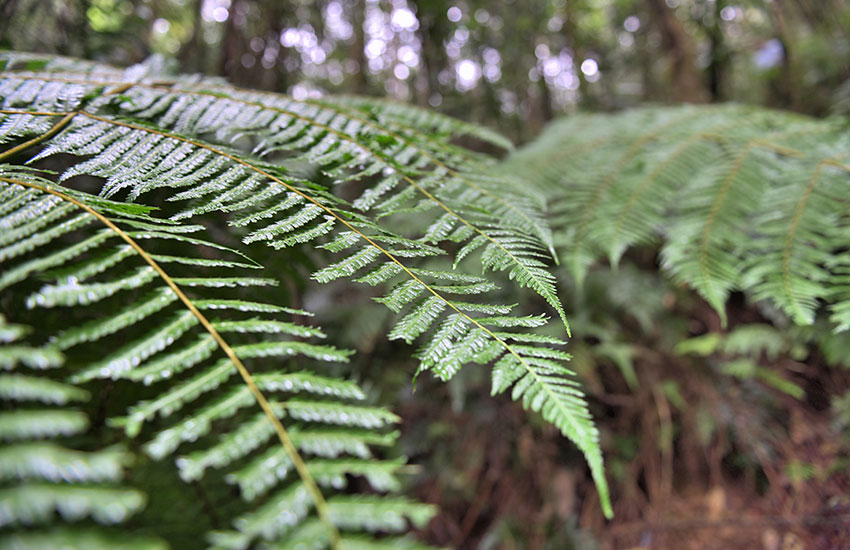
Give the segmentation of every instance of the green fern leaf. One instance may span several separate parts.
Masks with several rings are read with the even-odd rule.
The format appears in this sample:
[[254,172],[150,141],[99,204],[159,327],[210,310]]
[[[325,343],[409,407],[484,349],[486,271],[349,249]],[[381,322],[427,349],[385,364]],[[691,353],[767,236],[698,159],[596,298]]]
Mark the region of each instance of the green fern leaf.
[[[812,324],[819,306],[828,303],[838,330],[847,330],[847,295],[841,251],[847,246],[848,221],[843,207],[841,186],[850,168],[842,160],[848,146],[843,120],[818,121],[792,114],[732,105],[726,106],[639,109],[616,115],[587,115],[557,122],[536,142],[518,153],[510,162],[511,171],[537,183],[553,196],[556,234],[574,278],[580,283],[591,263],[605,254],[614,265],[630,246],[660,245],[662,264],[677,282],[693,287],[725,320],[725,306],[730,291],[745,290],[756,300],[770,300],[798,324]],[[542,177],[529,168],[547,167]]]
[[[515,357],[528,376],[552,353],[515,347],[555,349],[553,340],[537,339],[531,330],[547,322],[544,316],[519,317],[495,295],[494,273],[475,279],[454,271],[465,258],[477,258],[484,271],[504,272],[505,277],[540,294],[568,328],[566,316],[547,265],[553,250],[552,236],[540,212],[545,202],[542,196],[522,190],[517,179],[493,172],[492,161],[452,145],[448,133],[473,134],[494,141],[487,133],[438,117],[421,121],[423,130],[410,123],[423,115],[386,105],[387,116],[369,116],[360,106],[343,102],[299,102],[287,97],[232,88],[213,80],[180,78],[167,83],[145,79],[150,67],[138,67],[131,77],[106,67],[94,78],[95,64],[75,76],[75,62],[59,77],[55,71],[6,70],[0,78],[7,90],[0,125],[28,116],[32,96],[25,87],[55,86],[56,93],[40,95],[37,104],[52,122],[51,135],[43,134],[32,163],[41,163],[59,153],[72,155],[71,167],[54,179],[69,187],[77,175],[103,179],[98,206],[129,223],[158,225],[125,231],[129,238],[163,248],[200,243],[173,230],[181,225],[118,211],[119,205],[165,196],[163,207],[178,221],[216,212],[229,215],[228,233],[247,244],[266,243],[275,248],[320,244],[334,259],[311,276],[320,283],[348,278],[393,289],[380,299],[401,315],[389,337],[422,342],[420,371],[430,370],[446,380],[467,363],[496,364],[507,354]],[[152,448],[156,455],[169,454],[193,438],[209,439],[210,425],[226,423],[228,411],[242,418],[250,404],[250,395],[225,391],[237,382],[221,369],[205,370],[214,350],[198,339],[205,323],[174,314],[178,302],[158,308],[138,304],[145,323],[157,328],[113,351],[103,362],[78,373],[79,380],[109,376],[160,384],[173,375],[180,378],[174,412],[184,420],[160,431]],[[88,274],[100,264],[102,275],[91,282],[52,281],[38,296],[44,304],[79,304],[87,297],[98,303],[145,291],[158,284],[145,267],[126,282],[107,276],[130,265],[137,256],[115,251],[108,269],[96,259],[81,268]],[[198,295],[196,301],[217,307],[205,294],[272,284],[262,277],[185,275],[179,268],[246,269],[243,260],[204,261],[184,253],[151,252],[147,255],[182,276],[172,276],[172,283]],[[581,395],[559,396],[565,406],[545,408],[534,400],[522,401],[527,409],[539,409],[569,437],[584,437],[576,443],[597,463],[598,444],[579,430],[561,427],[589,421]],[[263,357],[289,357],[284,348],[265,343],[230,347],[253,364]],[[122,334],[127,318],[89,329],[105,336]],[[556,395],[561,385],[554,377],[535,377],[544,395]],[[64,93],[71,86],[82,87],[88,99],[85,105]],[[309,422],[334,419],[326,405],[325,416],[305,417]],[[334,195],[338,191],[353,197],[351,205]],[[595,476],[605,501],[604,477]],[[67,67],[62,60],[51,59],[48,66]],[[96,342],[69,335],[66,341]],[[140,423],[133,428],[143,435],[148,428]],[[234,294],[220,303],[238,301]],[[220,401],[203,398],[213,392]],[[33,267],[26,276],[42,273]]]
[[[345,362],[349,353],[330,346],[280,338],[322,338],[321,330],[278,319],[233,317],[208,320],[199,311],[208,310],[234,314],[302,312],[249,301],[209,298],[195,302],[177,290],[182,287],[212,294],[270,284],[275,281],[258,277],[220,276],[169,277],[164,269],[179,266],[217,272],[256,268],[256,264],[228,261],[197,261],[190,255],[161,254],[146,250],[156,246],[183,247],[204,242],[198,239],[172,238],[176,226],[135,213],[130,215],[118,204],[100,198],[87,205],[87,196],[68,190],[57,191],[26,173],[6,168],[1,186],[18,192],[18,210],[45,194],[62,199],[46,207],[75,206],[50,219],[42,235],[58,225],[63,228],[29,248],[27,256],[6,258],[19,263],[9,266],[47,279],[47,284],[24,300],[35,309],[111,304],[117,296],[136,295],[129,308],[59,332],[49,339],[69,356],[77,357],[77,350],[129,333],[134,326],[144,321],[150,328],[135,335],[105,357],[76,369],[69,379],[73,385],[111,377],[159,385],[176,375],[181,381],[168,385],[159,397],[130,406],[127,417],[110,422],[124,427],[129,436],[150,439],[143,447],[155,459],[175,454],[184,442],[201,440],[212,450],[229,441],[242,447],[242,440],[226,431],[219,446],[209,432],[223,420],[244,416],[256,401],[250,387],[236,381],[233,356],[259,366],[261,360],[300,357],[319,362]],[[343,455],[351,452],[370,458],[372,444],[385,445],[396,437],[384,430],[399,419],[383,409],[344,402],[365,398],[358,386],[311,372],[259,372],[248,379],[258,392],[291,396],[270,405],[277,415],[307,426],[339,426],[335,430],[317,432],[283,451],[270,440],[277,431],[266,415],[259,417],[264,435],[246,453],[279,450],[288,457],[296,473],[275,477],[262,488],[266,491],[282,486],[310,501],[305,513],[316,509],[324,528],[338,529],[323,512],[328,507],[298,450],[304,452]],[[68,410],[24,410],[4,414],[0,421],[0,438],[19,440],[0,461],[0,470],[50,480],[75,462],[80,476],[100,465],[99,475],[115,478],[115,462],[108,462],[109,455],[83,455],[45,444],[23,444],[24,440],[82,433],[89,426],[85,413]],[[120,521],[144,505],[143,494],[133,490],[26,483],[3,494],[9,509],[0,511],[0,517],[25,524],[48,519],[55,509],[69,521],[88,515],[101,522]],[[96,231],[95,223],[114,233],[125,243],[114,245],[123,250],[128,244],[133,253],[117,261],[112,250],[76,249],[74,255],[61,257],[82,262],[82,270],[64,264],[60,273],[52,271],[66,235]],[[377,460],[374,471],[355,461],[339,461],[331,472],[326,461],[317,465],[328,491],[340,490],[340,480],[348,474],[382,482],[381,490],[398,490],[399,484],[387,482],[387,471]],[[244,453],[203,451],[217,459],[177,459],[178,469],[186,479],[198,479],[209,465],[228,470]],[[3,395],[18,396],[43,390],[42,400],[83,399],[87,394],[46,379],[45,383],[6,389]],[[44,351],[23,346],[3,346],[3,351],[18,349],[16,361],[9,361],[10,368],[21,362],[39,363]],[[264,342],[248,342],[223,348],[232,355],[219,359],[224,335],[273,338]],[[4,323],[6,341],[27,335],[27,331]],[[172,425],[153,433],[148,423],[158,416]],[[87,217],[89,223],[66,227],[66,218]],[[261,532],[246,531],[238,521],[234,526],[250,541]],[[388,497],[388,505],[402,515],[407,511]],[[220,388],[228,388],[223,398],[206,400]],[[141,222],[150,226],[144,233],[131,230]],[[132,265],[141,258],[148,265],[141,268]],[[69,271],[86,278],[68,280]],[[108,268],[94,268],[96,262],[107,262]],[[19,380],[10,376],[3,380],[9,385]],[[43,457],[41,463],[30,460],[37,455]],[[158,263],[157,258],[180,260]],[[376,430],[378,438],[363,434]],[[146,238],[144,249],[136,239]],[[18,215],[19,224],[29,220]],[[315,393],[315,400],[302,398]],[[15,464],[30,465],[30,471]]]

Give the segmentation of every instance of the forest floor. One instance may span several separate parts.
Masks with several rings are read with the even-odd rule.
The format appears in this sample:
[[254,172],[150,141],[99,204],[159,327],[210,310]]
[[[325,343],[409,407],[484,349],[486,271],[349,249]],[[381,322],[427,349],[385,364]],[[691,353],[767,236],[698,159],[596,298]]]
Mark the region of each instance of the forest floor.
[[[829,398],[850,389],[850,372],[818,364],[816,356],[798,370],[795,381],[807,391],[802,401],[773,391],[770,408],[754,400],[735,383],[726,383],[669,357],[651,357],[635,364],[640,383],[637,390],[605,394],[587,384],[601,433],[615,513],[613,521],[604,520],[588,471],[574,447],[551,426],[534,420],[506,396],[491,398],[485,384],[465,383],[466,407],[435,407],[432,398],[442,392],[444,403],[452,400],[452,387],[435,385],[422,391],[431,400],[407,399],[400,412],[407,421],[402,430],[412,462],[425,466],[416,489],[419,498],[441,505],[441,512],[422,534],[426,541],[447,548],[477,550],[850,550],[850,442],[836,423]],[[673,376],[689,406],[679,409],[658,398],[657,382]],[[710,411],[715,428],[710,438],[700,441],[700,411]],[[416,426],[430,426],[428,433],[416,433]]]
[[[558,432],[545,425],[530,426],[525,413],[514,403],[501,399],[489,412],[473,414],[444,411],[434,416],[434,408],[413,405],[402,411],[403,416],[455,427],[430,436],[440,441],[426,459],[443,466],[418,486],[418,497],[441,505],[441,511],[424,535],[429,542],[449,548],[507,550],[567,549],[634,550],[850,550],[850,472],[847,468],[847,447],[836,443],[830,413],[801,403],[788,411],[790,438],[779,447],[780,452],[761,465],[746,469],[734,466],[722,452],[720,442],[708,449],[675,449],[672,457],[648,448],[634,465],[627,480],[611,483],[616,517],[606,522],[600,511],[593,487],[580,460]],[[701,461],[699,468],[716,473],[691,477],[679,463]],[[605,420],[599,420],[601,430],[607,430]]]

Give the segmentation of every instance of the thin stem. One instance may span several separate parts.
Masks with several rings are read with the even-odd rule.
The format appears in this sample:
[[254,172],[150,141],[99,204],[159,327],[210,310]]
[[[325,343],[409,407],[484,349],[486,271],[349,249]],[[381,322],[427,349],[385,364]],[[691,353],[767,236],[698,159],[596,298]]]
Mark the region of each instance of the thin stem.
[[[0,153],[0,162],[20,152],[40,143],[56,134],[71,122],[71,120],[78,114],[75,112],[67,113],[67,114],[48,131],[30,140],[20,144],[19,145]],[[56,113],[51,113],[52,115]]]

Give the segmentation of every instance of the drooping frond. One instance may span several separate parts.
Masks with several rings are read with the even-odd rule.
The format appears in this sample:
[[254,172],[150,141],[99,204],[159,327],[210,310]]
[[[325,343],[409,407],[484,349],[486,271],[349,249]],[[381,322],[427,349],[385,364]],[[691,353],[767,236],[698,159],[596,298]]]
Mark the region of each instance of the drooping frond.
[[[640,109],[617,115],[587,115],[554,123],[544,136],[511,159],[512,169],[536,182],[554,197],[553,216],[559,248],[577,281],[583,279],[589,264],[605,254],[615,265],[625,250],[634,245],[661,243],[662,263],[676,281],[693,286],[723,317],[726,299],[732,290],[748,290],[756,300],[771,300],[799,324],[812,324],[818,304],[828,303],[838,330],[849,327],[846,248],[850,242],[850,226],[846,198],[850,144],[843,119],[817,121],[796,115],[739,106]],[[542,175],[536,168],[542,166],[550,167]]]
[[[316,271],[312,278],[323,283],[343,278],[389,289],[379,301],[401,315],[389,337],[419,343],[420,371],[430,371],[445,381],[467,363],[494,364],[494,393],[513,387],[512,397],[553,423],[585,453],[607,509],[607,493],[597,435],[582,394],[573,381],[558,340],[543,338],[532,331],[546,322],[545,317],[512,314],[512,306],[490,298],[496,288],[491,278],[463,274],[453,269],[466,258],[478,258],[485,270],[505,271],[518,285],[536,290],[567,324],[547,263],[551,257],[551,236],[539,212],[540,197],[522,195],[515,180],[493,171],[475,155],[466,154],[440,136],[432,137],[413,128],[401,113],[382,118],[367,115],[358,102],[300,102],[283,96],[241,90],[203,79],[189,78],[160,82],[136,73],[135,80],[114,80],[115,69],[88,69],[85,77],[63,70],[32,72],[14,69],[0,76],[6,95],[0,126],[17,127],[20,117],[50,117],[55,136],[41,141],[34,162],[63,152],[77,158],[58,180],[70,186],[78,175],[103,178],[101,197],[143,203],[149,196],[167,194],[166,204],[174,203],[173,220],[192,219],[211,212],[226,213],[233,233],[246,244],[261,242],[277,249],[316,244],[334,256],[334,262]],[[84,88],[76,103],[49,103],[59,92],[44,90],[52,86]],[[14,132],[6,139],[35,139],[45,134]],[[338,198],[337,191],[354,197],[350,203]],[[26,87],[39,90],[32,98]]]
[[[0,166],[1,226],[8,237],[0,248],[0,288],[16,290],[22,301],[13,309],[24,319],[41,318],[40,331],[31,333],[32,347],[4,346],[0,355],[6,368],[21,364],[32,370],[65,367],[54,376],[6,377],[3,394],[15,399],[36,398],[56,403],[87,398],[85,389],[104,379],[148,397],[129,404],[124,414],[107,420],[131,437],[141,439],[143,452],[155,460],[173,457],[181,478],[191,483],[218,469],[245,501],[231,531],[210,533],[210,543],[217,548],[247,548],[257,540],[310,542],[315,547],[344,547],[349,531],[362,541],[362,532],[404,534],[407,518],[419,525],[433,514],[432,508],[391,495],[400,488],[394,474],[403,461],[381,459],[375,449],[391,444],[397,435],[390,429],[398,418],[384,409],[364,404],[365,395],[357,385],[322,373],[321,364],[346,362],[349,352],[314,342],[324,336],[319,329],[294,323],[288,316],[308,313],[244,298],[240,291],[276,284],[274,280],[245,273],[260,267],[238,253],[193,236],[204,228],[150,217],[148,207],[118,203],[57,186],[26,169]],[[73,487],[47,484],[64,471],[85,473],[84,463],[92,463],[91,470],[121,471],[121,466],[109,466],[113,454],[85,456],[29,443],[0,464],[20,476],[47,476],[45,482],[6,489],[10,522],[31,523],[48,519],[54,508],[69,520],[87,514],[106,523],[118,521],[145,502],[139,492],[85,487],[78,495]],[[86,417],[72,411],[33,410],[11,412],[5,422],[8,439],[37,438],[68,435],[86,430]],[[365,478],[380,495],[362,496],[382,515],[355,520],[340,511],[350,505],[349,476]],[[3,324],[5,340],[15,340],[17,326]],[[94,307],[99,314],[81,322],[69,321]],[[40,533],[25,533],[26,540],[44,541]],[[306,540],[302,526],[319,525]],[[229,501],[212,504],[234,509]]]
[[425,133],[429,140],[437,140],[447,143],[462,137],[470,137],[499,148],[507,152],[515,149],[513,143],[503,136],[484,127],[458,120],[435,111],[425,109],[412,105],[375,97],[342,95],[344,96],[330,96],[324,101],[335,104],[355,107],[386,126],[396,127],[403,131],[407,130],[413,133]]
[[[335,186],[369,185],[352,203],[356,208],[383,216],[417,214],[430,216],[429,242],[465,243],[478,239],[477,247],[486,247],[499,261],[482,264],[487,269],[508,270],[511,277],[541,295],[559,314],[566,327],[566,317],[556,293],[553,280],[540,262],[554,252],[548,227],[539,214],[544,200],[527,191],[521,194],[519,183],[484,169],[480,160],[464,150],[433,140],[427,132],[385,124],[365,115],[356,105],[346,108],[329,102],[302,102],[279,95],[243,90],[196,78],[164,83],[133,80],[108,80],[117,73],[116,69],[88,70],[89,77],[62,71],[42,73],[12,71],[0,92],[6,95],[5,105],[45,110],[50,98],[68,94],[84,97],[105,92],[87,105],[89,112],[118,110],[121,115],[147,121],[178,134],[204,138],[207,142],[222,145],[250,142],[255,154],[276,159],[286,158],[290,166],[300,160],[321,171],[324,178]],[[52,109],[72,110],[65,101],[52,105]],[[30,98],[32,89],[42,89],[42,97]],[[385,103],[388,111],[408,109]],[[467,131],[468,125],[457,123],[456,131]],[[164,160],[169,153],[151,149]]]
[[[113,548],[119,543],[127,547],[150,550],[168,548],[162,541],[145,537],[127,536],[115,527],[144,507],[147,499],[142,492],[123,483],[124,469],[132,457],[124,448],[113,447],[94,450],[75,448],[74,437],[87,430],[90,424],[89,416],[75,406],[89,398],[89,392],[77,386],[48,378],[42,373],[63,369],[65,356],[52,345],[29,345],[26,337],[34,332],[31,327],[10,323],[0,314],[0,399],[4,403],[0,418],[0,505],[0,548],[66,548],[75,541],[85,541],[85,547],[93,550]],[[70,523],[90,518],[105,527],[98,529],[74,526],[62,529],[45,530],[43,526],[50,523],[55,513]]]

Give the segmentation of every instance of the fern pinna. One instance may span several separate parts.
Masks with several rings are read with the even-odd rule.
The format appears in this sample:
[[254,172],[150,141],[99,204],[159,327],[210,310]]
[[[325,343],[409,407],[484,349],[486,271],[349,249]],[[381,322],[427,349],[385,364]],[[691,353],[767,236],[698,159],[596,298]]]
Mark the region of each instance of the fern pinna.
[[[82,399],[91,380],[113,380],[116,390],[136,396],[146,394],[122,385],[151,386],[150,397],[130,404],[125,415],[109,418],[109,425],[123,428],[129,437],[143,436],[142,452],[157,460],[181,452],[176,461],[181,479],[188,482],[202,478],[211,469],[225,469],[224,481],[237,486],[247,504],[230,531],[212,532],[209,541],[214,548],[247,548],[256,540],[340,544],[340,530],[404,532],[407,516],[419,525],[431,515],[431,508],[398,497],[334,494],[347,486],[346,475],[364,476],[377,491],[398,491],[399,485],[393,474],[403,462],[377,458],[375,448],[390,445],[397,434],[390,430],[397,418],[386,410],[358,403],[366,397],[356,384],[296,366],[304,362],[345,362],[350,352],[310,342],[323,336],[319,329],[293,323],[285,317],[306,312],[225,296],[232,289],[274,285],[276,281],[239,272],[258,267],[235,254],[237,260],[154,253],[162,242],[183,250],[213,246],[191,235],[202,227],[152,219],[147,208],[108,201],[54,186],[34,173],[5,165],[0,171],[5,208],[2,257],[7,267],[0,282],[4,289],[41,279],[28,294],[25,305],[31,309],[98,306],[98,317],[39,336],[38,348],[4,347],[5,368],[56,369],[50,377],[14,376],[4,380],[4,393],[17,400],[20,396],[50,401],[52,392]],[[98,521],[112,522],[141,507],[145,498],[132,487],[101,495],[92,488],[45,483],[65,479],[62,472],[100,458],[55,451],[40,458],[41,447],[29,442],[7,448],[6,477],[27,480],[4,497],[4,524],[36,525],[49,519],[54,509],[68,520],[90,514]],[[40,409],[23,409],[6,415],[7,437],[35,440],[51,435],[66,436],[86,428],[85,416],[76,411],[52,416]],[[11,536],[20,546],[44,544],[45,535],[25,532]],[[368,545],[414,544],[402,539],[384,538]],[[368,544],[362,536],[353,536],[351,544]],[[115,461],[123,454],[114,449],[106,455]],[[52,543],[63,545],[63,530]],[[205,438],[215,426],[216,438]],[[107,471],[120,474],[120,464]]]
[[[279,358],[298,355],[297,364],[345,360],[346,352],[301,341],[321,333],[278,318],[290,311],[249,299],[275,280],[259,277],[197,274],[211,270],[246,270],[260,267],[241,255],[260,242],[276,249],[318,246],[330,261],[311,275],[320,283],[343,279],[387,289],[378,300],[400,316],[388,337],[418,343],[419,368],[447,380],[468,363],[493,364],[493,393],[508,391],[527,408],[539,412],[579,446],[588,460],[606,512],[610,511],[597,434],[583,396],[566,365],[561,341],[533,330],[547,323],[547,316],[520,314],[497,298],[494,270],[539,294],[568,326],[548,267],[553,248],[539,196],[523,192],[514,180],[496,172],[487,158],[457,146],[452,138],[463,134],[501,146],[505,142],[483,130],[403,105],[351,98],[299,102],[280,95],[241,90],[212,79],[193,77],[166,78],[154,72],[151,64],[123,70],[74,60],[6,54],[0,81],[0,141],[11,144],[0,159],[61,168],[57,175],[6,166],[3,178],[11,193],[49,194],[61,210],[24,209],[21,232],[39,244],[3,261],[17,305],[4,306],[12,323],[31,316],[22,309],[66,305],[74,312],[114,307],[106,319],[55,332],[37,343],[65,352],[70,363],[62,381],[87,388],[100,379],[154,384],[148,397],[109,420],[132,437],[149,435],[142,451],[157,459],[183,452],[176,462],[185,481],[215,474],[238,487],[247,504],[228,531],[210,534],[211,545],[222,548],[247,548],[257,540],[315,541],[316,547],[402,547],[400,541],[383,536],[364,543],[347,531],[403,531],[406,517],[418,523],[428,518],[431,509],[393,497],[347,497],[334,494],[350,475],[365,477],[378,491],[398,488],[391,475],[401,462],[377,460],[373,447],[391,444],[394,416],[382,410],[349,403],[364,397],[357,387],[299,366],[306,372],[281,372]],[[186,251],[203,242],[192,234],[206,215],[225,215],[228,234],[242,241],[237,250],[215,244],[204,258]],[[85,228],[63,220],[75,208],[112,225],[130,239],[107,253],[104,243],[111,227],[90,236],[79,235]],[[107,357],[92,357],[91,345],[126,333],[138,338]],[[472,275],[458,268],[476,258],[486,275]],[[16,213],[23,205],[9,194],[7,208]],[[147,251],[148,241],[169,251]],[[54,281],[39,289],[33,280]],[[279,446],[268,443],[277,431]],[[219,296],[229,288],[236,297]],[[225,317],[206,318],[212,310]]]
[[850,170],[850,141],[845,118],[817,120],[793,114],[743,106],[727,105],[635,109],[618,115],[581,115],[554,122],[539,139],[516,154],[508,163],[510,172],[523,175],[551,196],[555,240],[573,277],[580,283],[592,261],[606,256],[614,266],[629,247],[661,243],[661,263],[677,282],[692,286],[725,320],[725,305],[730,291],[745,290],[754,300],[771,302],[796,324],[811,325],[821,304],[828,307],[833,327],[840,332],[850,327],[850,292],[846,249],[850,241],[847,183]]

